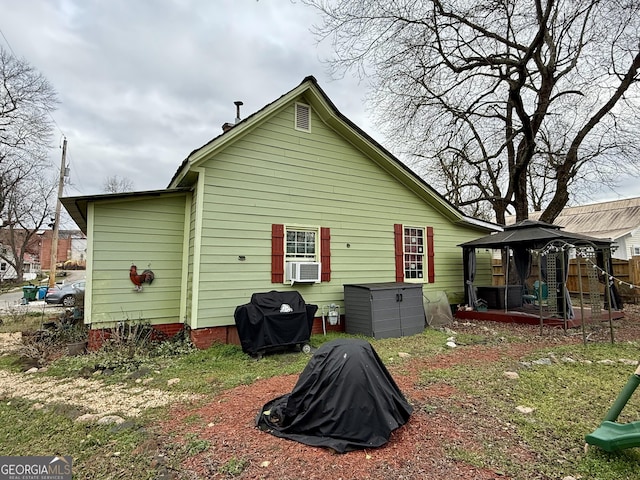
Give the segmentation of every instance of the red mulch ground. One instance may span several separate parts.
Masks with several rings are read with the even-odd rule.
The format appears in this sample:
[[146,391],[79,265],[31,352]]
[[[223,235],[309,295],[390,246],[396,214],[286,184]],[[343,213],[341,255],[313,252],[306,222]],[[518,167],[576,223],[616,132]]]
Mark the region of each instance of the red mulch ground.
[[[211,442],[209,449],[201,454],[189,457],[182,467],[180,478],[233,478],[220,469],[233,459],[248,461],[238,479],[351,479],[411,479],[472,480],[506,479],[503,473],[487,469],[480,469],[447,456],[447,449],[460,444],[467,451],[482,451],[485,438],[508,437],[512,446],[509,454],[521,462],[534,456],[519,441],[508,426],[496,425],[489,417],[491,412],[483,412],[482,405],[473,405],[473,398],[466,399],[450,385],[436,383],[422,389],[418,384],[419,372],[462,364],[471,366],[493,362],[507,358],[518,359],[535,349],[551,344],[577,343],[583,341],[580,335],[566,335],[562,332],[539,336],[536,327],[513,325],[508,328],[528,339],[520,343],[510,343],[494,346],[469,346],[429,358],[414,358],[402,364],[401,370],[389,368],[399,387],[415,408],[408,423],[393,433],[388,444],[377,449],[339,454],[273,436],[254,428],[254,419],[263,405],[276,397],[291,391],[298,377],[290,375],[262,380],[224,392],[210,403],[195,409],[191,406],[176,407],[172,412],[172,418],[161,426],[162,431],[185,441],[191,436]],[[448,413],[453,402],[461,403],[469,414],[455,417]],[[489,323],[475,326],[456,325],[457,333],[477,331]],[[640,330],[636,322],[624,334],[639,340]],[[194,415],[199,416],[201,421],[193,421]]]

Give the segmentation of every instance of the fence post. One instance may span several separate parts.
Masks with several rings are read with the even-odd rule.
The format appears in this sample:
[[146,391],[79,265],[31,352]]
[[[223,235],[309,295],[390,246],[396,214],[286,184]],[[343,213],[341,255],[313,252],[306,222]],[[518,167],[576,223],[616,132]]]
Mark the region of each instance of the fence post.
[[629,284],[636,286],[632,290],[633,299],[634,303],[637,302],[638,297],[640,294],[640,289],[637,287],[640,286],[640,256],[632,256],[629,262]]

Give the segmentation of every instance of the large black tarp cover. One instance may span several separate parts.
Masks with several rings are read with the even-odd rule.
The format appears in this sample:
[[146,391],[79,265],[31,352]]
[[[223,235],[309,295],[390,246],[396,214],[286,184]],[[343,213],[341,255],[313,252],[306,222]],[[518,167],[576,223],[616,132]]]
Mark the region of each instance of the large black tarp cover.
[[243,351],[251,355],[255,355],[274,347],[279,347],[305,343],[309,341],[317,305],[307,305],[298,291],[281,292],[277,291],[261,293],[254,293],[251,298],[250,303],[236,307],[234,315],[235,322]]
[[378,447],[388,442],[391,432],[407,422],[413,410],[406,400],[372,346],[367,341],[356,339],[338,339],[326,343],[316,351],[301,374],[292,392],[276,398],[265,404],[256,419],[256,426],[272,434],[313,446],[327,447],[341,453],[358,449]]

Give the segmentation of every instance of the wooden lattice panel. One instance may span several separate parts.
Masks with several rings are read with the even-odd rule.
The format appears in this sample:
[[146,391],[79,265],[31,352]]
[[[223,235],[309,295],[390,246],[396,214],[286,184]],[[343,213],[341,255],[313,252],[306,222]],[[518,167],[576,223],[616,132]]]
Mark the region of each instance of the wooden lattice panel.
[[602,304],[600,292],[599,273],[597,267],[595,251],[588,251],[584,253],[584,255],[587,261],[587,272],[589,283],[589,302],[591,310],[591,319],[598,319],[601,317],[602,309]]
[[[558,314],[557,289],[556,269],[557,263],[558,253],[547,253],[547,276],[548,296],[547,301],[548,309],[548,313],[553,316]],[[561,251],[559,255],[563,255]]]

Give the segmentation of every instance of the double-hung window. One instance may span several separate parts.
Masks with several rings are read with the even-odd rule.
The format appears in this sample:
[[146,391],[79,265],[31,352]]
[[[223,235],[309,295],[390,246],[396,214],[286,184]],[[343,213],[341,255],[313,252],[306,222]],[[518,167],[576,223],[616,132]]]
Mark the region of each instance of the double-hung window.
[[318,228],[286,227],[285,240],[285,261],[304,261],[313,262],[318,261]]
[[325,226],[299,226],[279,224],[272,224],[271,235],[271,283],[283,283],[285,279],[285,265],[289,262],[315,262],[321,265],[321,282],[331,282],[331,241],[330,228]]
[[435,268],[434,229],[430,226],[423,227],[399,224],[394,224],[395,266],[395,277],[397,282],[416,282],[435,283]]
[[410,227],[404,226],[403,244],[404,264],[404,278],[407,280],[420,280],[424,278],[426,237],[424,228],[420,227]]

